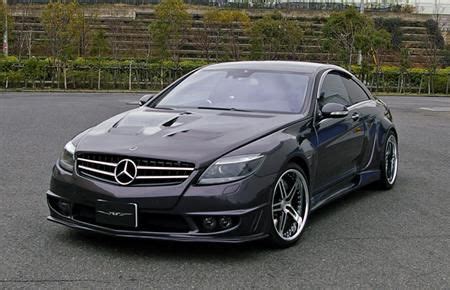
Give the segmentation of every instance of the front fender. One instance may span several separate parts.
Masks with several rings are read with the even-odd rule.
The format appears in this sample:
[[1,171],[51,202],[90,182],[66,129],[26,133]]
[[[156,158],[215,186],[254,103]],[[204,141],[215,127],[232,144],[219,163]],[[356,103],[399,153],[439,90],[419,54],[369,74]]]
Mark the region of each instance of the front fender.
[[311,118],[289,126],[269,135],[259,139],[236,150],[227,155],[228,156],[262,153],[266,156],[263,164],[255,174],[261,176],[266,176],[276,174],[289,162],[296,162],[304,169],[309,176],[315,176],[312,173],[315,163],[314,145],[316,141],[316,136],[312,129]]

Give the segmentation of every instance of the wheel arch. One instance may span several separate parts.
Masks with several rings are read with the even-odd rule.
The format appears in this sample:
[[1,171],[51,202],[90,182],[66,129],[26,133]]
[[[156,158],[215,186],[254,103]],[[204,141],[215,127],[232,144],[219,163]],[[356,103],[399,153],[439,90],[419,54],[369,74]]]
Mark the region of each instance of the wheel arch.
[[389,132],[393,132],[393,133],[395,136],[397,140],[397,144],[398,142],[398,134],[396,128],[392,126],[393,127],[389,128],[387,133],[389,134]]
[[304,157],[297,155],[290,158],[287,163],[294,163],[301,167],[304,172],[306,175],[307,182],[310,183],[310,170],[308,164],[305,159]]
[[388,137],[391,132],[393,133],[398,143],[398,134],[396,129],[393,125],[389,127],[383,132],[385,132],[382,139],[381,140],[382,143],[380,144],[382,150],[381,151],[382,153],[384,149],[384,145],[386,142]]

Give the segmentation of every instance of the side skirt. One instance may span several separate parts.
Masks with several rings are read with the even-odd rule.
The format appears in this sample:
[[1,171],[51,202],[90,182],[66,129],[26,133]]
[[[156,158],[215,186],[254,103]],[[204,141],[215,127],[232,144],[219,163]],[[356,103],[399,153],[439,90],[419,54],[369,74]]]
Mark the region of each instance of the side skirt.
[[361,172],[355,177],[354,182],[339,190],[331,194],[327,194],[323,199],[324,194],[318,194],[315,196],[319,197],[311,200],[311,205],[310,213],[330,202],[342,196],[367,185],[376,181],[379,180],[381,174],[380,170],[372,170],[368,171]]

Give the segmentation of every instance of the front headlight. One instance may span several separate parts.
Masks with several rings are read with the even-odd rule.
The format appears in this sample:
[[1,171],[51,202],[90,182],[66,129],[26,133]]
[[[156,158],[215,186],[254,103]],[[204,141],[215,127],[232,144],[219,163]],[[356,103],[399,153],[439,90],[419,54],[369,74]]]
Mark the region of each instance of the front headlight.
[[70,141],[65,146],[59,160],[59,165],[64,169],[71,172],[73,171],[74,163],[74,158],[75,148],[74,144]]
[[238,180],[246,177],[254,173],[259,167],[262,163],[264,156],[259,154],[252,154],[250,155],[245,155],[229,157],[225,157],[221,158],[208,167],[204,173],[201,176],[198,183],[201,184],[215,184],[229,182]]

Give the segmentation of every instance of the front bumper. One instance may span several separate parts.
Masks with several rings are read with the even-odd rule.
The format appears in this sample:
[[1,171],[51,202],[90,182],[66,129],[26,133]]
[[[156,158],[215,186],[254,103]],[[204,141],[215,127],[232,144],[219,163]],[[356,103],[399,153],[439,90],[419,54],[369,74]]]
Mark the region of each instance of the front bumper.
[[[47,193],[47,199],[50,212],[47,220],[80,230],[88,231],[111,236],[181,241],[239,243],[262,239],[268,236],[268,218],[270,211],[268,201],[273,180],[275,176],[260,177],[256,176],[230,184],[205,186],[189,186],[190,180],[186,181],[185,188],[176,196],[179,186],[172,188],[173,192],[169,196],[161,196],[161,187],[145,187],[135,188],[119,186],[113,186],[100,181],[87,179],[68,172],[55,165],[52,178],[50,189]],[[138,210],[138,228],[126,228],[107,225],[97,223],[93,215],[95,211],[95,203],[98,199],[116,202],[133,203],[137,204]],[[233,225],[226,229],[206,230],[202,227],[202,217],[222,217],[232,217]],[[71,209],[69,213],[62,212],[55,204],[59,201],[63,201],[71,205]],[[170,190],[170,185],[163,189]]]
[[[169,240],[183,242],[211,242],[234,243],[242,243],[265,238],[267,236],[264,232],[259,232],[247,235],[238,235],[240,224],[236,226],[228,231],[209,233],[201,233],[195,230],[186,232],[170,232],[134,230],[127,230],[104,226],[93,223],[89,223],[78,220],[72,217],[65,216],[60,214],[53,208],[49,204],[50,214],[47,218],[48,220],[74,229],[112,236],[127,238],[139,238],[159,240]],[[254,209],[247,213],[249,214],[256,213],[261,211],[261,209]],[[259,213],[257,219],[263,217]]]

